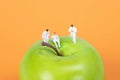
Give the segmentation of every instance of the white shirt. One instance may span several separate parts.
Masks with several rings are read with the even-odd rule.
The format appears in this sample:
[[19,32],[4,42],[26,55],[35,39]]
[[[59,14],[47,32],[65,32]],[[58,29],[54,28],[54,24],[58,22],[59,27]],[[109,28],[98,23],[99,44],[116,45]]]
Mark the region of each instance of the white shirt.
[[49,31],[44,31],[42,34],[42,38],[44,39],[48,39],[50,34]]
[[71,27],[67,30],[72,33],[76,33],[77,31],[76,27],[74,26],[72,27]]
[[54,35],[51,37],[53,41],[59,41],[59,37],[56,35]]

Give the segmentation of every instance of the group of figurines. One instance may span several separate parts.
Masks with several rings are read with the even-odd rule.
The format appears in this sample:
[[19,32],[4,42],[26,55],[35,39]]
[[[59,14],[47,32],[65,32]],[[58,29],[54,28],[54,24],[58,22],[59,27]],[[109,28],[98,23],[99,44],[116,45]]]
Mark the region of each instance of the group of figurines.
[[[70,25],[69,30],[68,28],[68,32],[70,32],[70,36],[71,36],[74,43],[75,45],[76,43],[76,35],[77,29],[74,25]],[[62,46],[60,44],[60,39],[56,32],[54,32],[54,33],[51,37],[52,40],[57,48]],[[42,37],[43,41],[47,43],[49,40],[50,33],[49,29],[47,29],[42,33]]]

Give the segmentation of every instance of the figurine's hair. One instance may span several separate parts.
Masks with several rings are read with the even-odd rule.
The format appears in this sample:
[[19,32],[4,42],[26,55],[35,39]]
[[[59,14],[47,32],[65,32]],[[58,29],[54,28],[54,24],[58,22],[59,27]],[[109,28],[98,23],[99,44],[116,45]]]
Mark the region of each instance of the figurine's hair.
[[75,25],[71,24],[71,28],[72,27]]
[[49,31],[49,29],[46,29],[46,31]]

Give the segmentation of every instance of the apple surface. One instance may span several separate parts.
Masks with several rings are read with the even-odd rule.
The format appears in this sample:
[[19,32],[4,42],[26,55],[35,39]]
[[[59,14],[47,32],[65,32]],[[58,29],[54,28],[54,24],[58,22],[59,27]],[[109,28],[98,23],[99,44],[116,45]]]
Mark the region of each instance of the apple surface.
[[[103,64],[99,55],[95,49],[88,43],[82,39],[78,38],[77,38],[76,42],[78,43],[74,44],[71,37],[64,36],[66,37],[60,37],[61,46],[60,48],[56,48],[59,52],[62,55],[58,55],[55,50],[50,47],[42,45],[42,40],[35,43],[27,52],[23,58],[21,63],[20,66],[20,80],[104,80],[104,71]],[[48,44],[49,44],[55,47],[54,42],[53,44],[52,40],[49,40]]]

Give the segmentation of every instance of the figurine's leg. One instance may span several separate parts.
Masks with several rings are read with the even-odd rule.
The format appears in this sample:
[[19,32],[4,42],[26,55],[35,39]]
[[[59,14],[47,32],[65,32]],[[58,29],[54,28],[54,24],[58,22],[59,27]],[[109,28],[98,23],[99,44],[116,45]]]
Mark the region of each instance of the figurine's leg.
[[45,38],[43,41],[46,42],[47,42]]
[[57,43],[58,41],[58,46],[61,47],[60,45],[60,41],[58,39]]
[[73,41],[75,45],[76,43],[76,34],[74,32],[73,37]]
[[46,39],[47,43],[49,40],[50,39]]
[[76,37],[73,38],[74,44],[76,44]]
[[44,42],[48,42],[48,39],[44,39]]
[[54,41],[55,46],[58,47],[57,44],[57,43],[58,42]]

